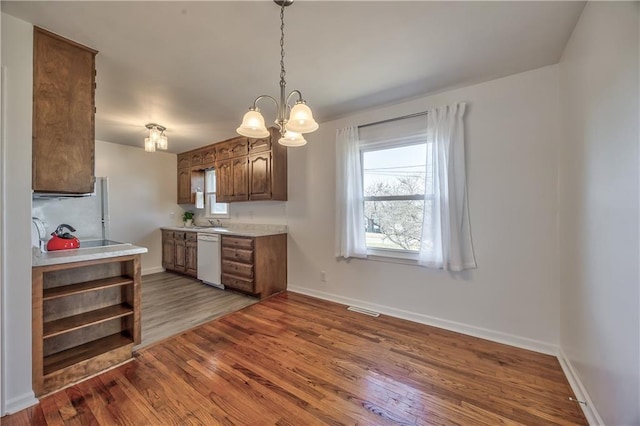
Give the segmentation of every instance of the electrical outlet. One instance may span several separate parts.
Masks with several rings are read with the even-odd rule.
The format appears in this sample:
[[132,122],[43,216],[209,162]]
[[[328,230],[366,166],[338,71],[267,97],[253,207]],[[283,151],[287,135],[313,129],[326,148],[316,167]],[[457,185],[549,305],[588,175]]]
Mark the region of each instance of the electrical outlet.
[[326,276],[326,272],[324,271],[320,271],[320,279],[322,282],[326,282],[327,281]]
[[175,220],[175,214],[172,210],[169,214],[170,219],[173,221]]

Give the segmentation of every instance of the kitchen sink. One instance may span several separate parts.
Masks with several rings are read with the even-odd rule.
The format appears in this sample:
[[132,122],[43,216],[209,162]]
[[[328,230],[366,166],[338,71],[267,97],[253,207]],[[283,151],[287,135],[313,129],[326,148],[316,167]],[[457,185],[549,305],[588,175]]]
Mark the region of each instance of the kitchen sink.
[[210,227],[204,226],[194,226],[189,229],[200,230],[205,230],[210,232],[221,233],[230,232],[228,228],[220,227],[216,227],[208,226]]

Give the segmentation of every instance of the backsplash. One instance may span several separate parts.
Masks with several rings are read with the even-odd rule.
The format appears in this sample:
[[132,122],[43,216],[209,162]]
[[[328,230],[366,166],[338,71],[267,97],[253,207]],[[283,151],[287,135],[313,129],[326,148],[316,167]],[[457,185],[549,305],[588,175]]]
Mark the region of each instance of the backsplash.
[[[262,224],[267,223],[281,225],[287,225],[286,202],[276,201],[264,201],[252,202],[237,202],[229,204],[230,217],[227,219],[219,219],[224,227],[231,223],[247,223]],[[195,209],[194,206],[181,205],[185,210],[194,212],[194,224],[203,226],[210,225],[206,217],[204,209]],[[181,216],[179,220],[181,223]]]
[[[45,240],[50,239],[50,234],[61,224],[69,224],[77,230],[72,234],[83,240],[108,238],[109,217],[108,212],[108,189],[106,178],[96,178],[96,195],[73,198],[33,198],[32,203],[32,217],[38,217],[44,222],[46,234],[41,237]],[[103,210],[104,214],[104,237],[103,234]],[[105,191],[101,190],[104,185]]]

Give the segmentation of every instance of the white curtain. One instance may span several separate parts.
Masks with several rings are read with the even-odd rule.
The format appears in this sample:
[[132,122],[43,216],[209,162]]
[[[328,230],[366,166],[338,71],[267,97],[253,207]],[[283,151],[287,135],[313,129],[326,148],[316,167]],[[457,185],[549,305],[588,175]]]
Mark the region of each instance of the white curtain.
[[433,165],[433,194],[425,195],[425,209],[423,221],[422,241],[419,256],[419,264],[428,267],[454,271],[475,268],[476,264],[471,240],[466,183],[463,119],[466,103],[460,103],[429,110],[427,116],[427,145],[431,150]]
[[358,142],[358,127],[349,127],[337,130],[336,139],[336,237],[336,256],[345,258],[354,257],[366,258],[366,248],[362,173],[360,152]]

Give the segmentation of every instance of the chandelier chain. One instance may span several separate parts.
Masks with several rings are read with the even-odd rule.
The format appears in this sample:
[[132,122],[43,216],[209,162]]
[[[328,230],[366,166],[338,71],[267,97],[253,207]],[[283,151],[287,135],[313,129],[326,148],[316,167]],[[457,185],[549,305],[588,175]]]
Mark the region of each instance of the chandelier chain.
[[284,47],[284,35],[285,37],[284,28],[285,24],[284,19],[285,2],[283,1],[280,14],[281,24],[280,28],[281,32],[280,44],[281,52],[281,59],[280,64],[281,68],[280,77],[280,85],[286,85],[285,79],[286,71],[285,72],[284,58],[285,54]]

